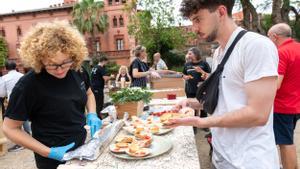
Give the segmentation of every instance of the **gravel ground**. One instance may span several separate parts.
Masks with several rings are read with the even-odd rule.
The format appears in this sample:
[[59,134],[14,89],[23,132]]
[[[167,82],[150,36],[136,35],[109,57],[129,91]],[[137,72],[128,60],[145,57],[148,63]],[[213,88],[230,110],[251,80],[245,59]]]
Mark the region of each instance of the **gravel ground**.
[[[26,149],[25,149],[18,152],[12,152],[8,153],[4,156],[0,157],[0,163],[1,169],[36,169],[34,161],[33,154],[32,152]],[[211,169],[210,165],[211,165],[209,157],[209,146],[205,138],[204,137],[206,133],[202,130],[198,130],[198,131],[195,138],[196,138],[197,145],[200,163],[201,165],[201,169]],[[298,166],[300,166],[300,123],[299,121],[295,132],[296,138],[296,145],[298,145],[297,150],[298,162]],[[10,147],[13,145],[10,141],[8,144],[7,142],[7,146]]]

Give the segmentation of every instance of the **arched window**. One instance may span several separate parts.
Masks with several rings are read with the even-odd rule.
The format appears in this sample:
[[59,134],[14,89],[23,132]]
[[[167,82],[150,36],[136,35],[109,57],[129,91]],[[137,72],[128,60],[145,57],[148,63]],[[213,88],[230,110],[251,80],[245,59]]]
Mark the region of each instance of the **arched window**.
[[108,4],[111,5],[113,4],[113,0],[108,0]]
[[116,16],[114,16],[113,21],[113,26],[116,27],[118,26],[117,23],[118,22]]
[[0,35],[3,37],[5,37],[5,29],[2,27],[0,31]]
[[22,36],[22,31],[19,25],[17,28],[17,36]]
[[116,50],[121,51],[119,50],[124,50],[124,39],[122,38],[117,38],[115,44],[116,42]]
[[124,26],[124,20],[121,14],[119,20],[119,25],[122,26]]

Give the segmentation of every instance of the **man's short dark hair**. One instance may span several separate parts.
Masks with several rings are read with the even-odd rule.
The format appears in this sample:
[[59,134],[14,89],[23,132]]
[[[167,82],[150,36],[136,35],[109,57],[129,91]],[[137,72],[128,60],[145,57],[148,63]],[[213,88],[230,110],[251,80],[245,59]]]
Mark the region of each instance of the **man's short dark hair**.
[[17,65],[16,65],[15,61],[9,60],[8,59],[5,63],[6,70],[15,70]]
[[108,61],[107,57],[103,56],[101,58],[100,56],[99,62],[101,62]]
[[232,10],[235,3],[235,0],[183,0],[181,4],[181,6],[180,10],[183,16],[185,17],[189,17],[194,14],[198,12],[201,9],[207,9],[211,12],[215,11],[216,10],[218,6],[222,5],[226,6],[227,10],[229,16],[232,16]]

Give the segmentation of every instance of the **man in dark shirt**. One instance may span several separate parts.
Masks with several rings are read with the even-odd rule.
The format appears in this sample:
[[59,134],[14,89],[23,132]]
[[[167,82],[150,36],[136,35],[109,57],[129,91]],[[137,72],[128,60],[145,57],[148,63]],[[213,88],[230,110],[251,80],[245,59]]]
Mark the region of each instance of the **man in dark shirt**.
[[96,102],[96,109],[99,119],[100,117],[100,112],[103,108],[104,100],[104,94],[103,89],[104,91],[105,82],[109,80],[110,78],[107,73],[105,66],[108,62],[108,59],[105,57],[101,57],[99,61],[99,64],[94,67],[93,68],[91,74],[91,84],[92,90],[95,96]]

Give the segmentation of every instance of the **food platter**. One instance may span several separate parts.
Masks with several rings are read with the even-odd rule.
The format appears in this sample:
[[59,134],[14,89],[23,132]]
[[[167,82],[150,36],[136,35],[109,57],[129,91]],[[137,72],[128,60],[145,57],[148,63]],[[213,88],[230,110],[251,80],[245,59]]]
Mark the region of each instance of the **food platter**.
[[[174,129],[172,128],[167,128],[161,127],[158,132],[152,133],[155,135],[163,135],[168,133],[172,131]],[[122,128],[127,132],[131,134],[134,134],[135,130],[133,127],[129,126],[126,126]]]
[[111,154],[116,157],[118,158],[130,160],[136,160],[147,159],[159,156],[165,153],[166,153],[172,149],[172,142],[169,140],[165,138],[154,136],[153,137],[153,141],[150,147],[147,149],[145,150],[148,151],[149,149],[149,154],[148,154],[144,156],[138,157],[132,156],[128,154],[129,153],[127,149],[126,151],[127,153],[115,153],[111,151]]

